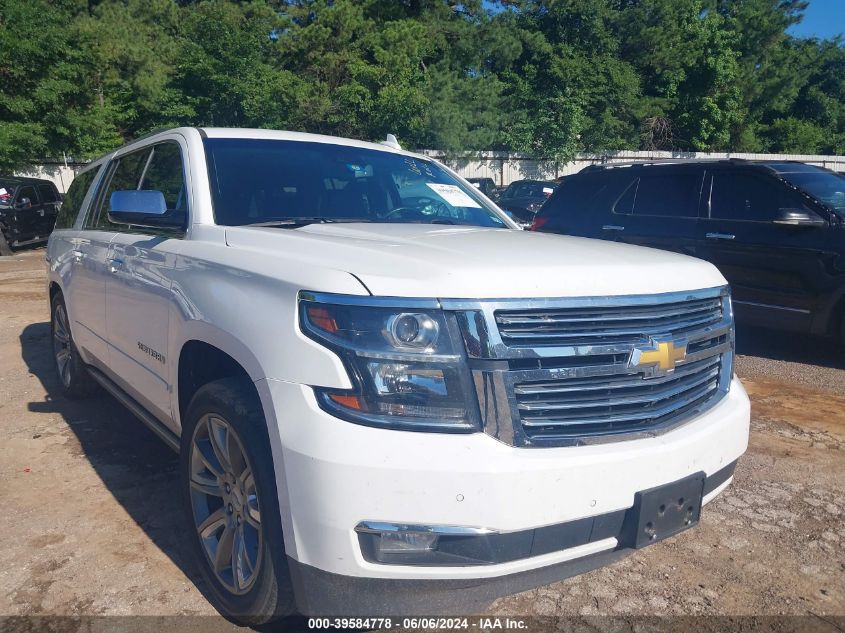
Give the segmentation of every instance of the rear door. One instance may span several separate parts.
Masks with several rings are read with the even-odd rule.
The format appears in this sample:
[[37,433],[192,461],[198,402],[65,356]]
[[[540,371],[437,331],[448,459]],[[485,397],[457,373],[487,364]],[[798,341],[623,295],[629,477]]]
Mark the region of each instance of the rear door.
[[39,216],[40,207],[37,192],[35,186],[26,184],[19,187],[16,193],[14,204],[13,223],[12,227],[13,231],[13,240],[22,242],[30,240],[34,238],[38,235],[38,230],[40,225]]
[[697,238],[704,170],[700,164],[641,167],[631,171],[629,185],[613,203],[610,219],[602,225],[603,234],[606,239],[615,237],[618,241],[697,256]]
[[39,195],[41,206],[40,217],[37,221],[39,222],[39,235],[44,236],[49,236],[55,225],[58,210],[60,202],[57,190],[54,185],[47,183],[37,185],[37,190]]
[[786,329],[807,330],[821,290],[819,286],[826,282],[825,265],[831,231],[828,225],[820,227],[791,226],[774,223],[780,209],[804,210],[829,220],[828,215],[772,175],[750,169],[725,168],[709,171],[706,217],[701,220],[701,256],[716,265],[731,285],[737,320]]
[[618,240],[618,233],[610,228],[621,221],[613,216],[615,204],[622,194],[627,190],[633,179],[628,169],[603,169],[591,170],[569,176],[558,186],[554,193],[538,213],[534,225],[534,230],[578,236],[614,240]]
[[[90,269],[84,267],[79,246],[82,239],[82,223],[86,209],[93,204],[96,197],[96,181],[102,166],[96,166],[76,176],[70,186],[66,198],[63,203],[52,237],[48,243],[48,260],[52,269],[60,275],[73,338],[78,348],[84,351],[86,362],[92,362],[92,350],[96,350],[98,340],[89,329],[80,325],[82,320],[89,318],[88,313],[80,317],[79,310],[88,311],[92,301],[104,301],[92,294],[97,284],[92,284]],[[104,351],[101,355],[101,360],[105,358]]]

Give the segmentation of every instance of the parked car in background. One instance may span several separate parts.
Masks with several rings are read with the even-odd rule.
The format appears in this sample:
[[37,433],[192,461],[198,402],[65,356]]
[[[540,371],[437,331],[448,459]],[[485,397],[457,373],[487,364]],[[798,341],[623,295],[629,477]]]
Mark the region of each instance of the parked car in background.
[[676,251],[708,260],[718,267],[731,284],[737,321],[786,330],[838,336],[845,342],[845,175],[799,162],[748,161],[735,159],[684,161],[667,164],[614,164],[589,167],[567,179],[534,220],[534,230],[598,238]]
[[11,248],[46,241],[53,229],[61,200],[58,190],[51,181],[42,179],[0,176],[0,254],[9,254]]
[[498,189],[493,179],[488,177],[483,178],[467,178],[468,183],[469,182],[483,193],[490,199],[495,200],[498,196]]
[[530,223],[537,212],[554,191],[558,184],[554,181],[524,180],[519,180],[511,183],[500,196],[497,203],[501,208],[510,214],[512,218],[521,223]]

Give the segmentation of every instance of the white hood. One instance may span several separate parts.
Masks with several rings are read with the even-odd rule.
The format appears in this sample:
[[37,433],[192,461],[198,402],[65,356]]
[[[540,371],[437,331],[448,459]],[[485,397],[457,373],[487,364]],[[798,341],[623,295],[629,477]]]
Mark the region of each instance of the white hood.
[[229,246],[267,252],[275,260],[289,260],[291,265],[319,267],[346,271],[356,276],[374,296],[392,296],[452,298],[527,298],[648,294],[716,287],[727,283],[715,267],[703,261],[674,253],[597,240],[515,230],[414,224],[315,224],[296,229],[232,227],[226,229],[226,241]]

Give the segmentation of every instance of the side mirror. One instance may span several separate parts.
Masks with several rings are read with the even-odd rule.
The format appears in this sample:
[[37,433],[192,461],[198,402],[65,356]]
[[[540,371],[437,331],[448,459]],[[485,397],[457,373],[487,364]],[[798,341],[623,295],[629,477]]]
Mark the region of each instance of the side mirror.
[[113,223],[147,227],[158,227],[177,228],[183,226],[183,217],[177,217],[171,212],[169,214],[163,192],[155,190],[123,190],[113,192],[110,197],[108,218]]
[[773,223],[781,225],[813,227],[821,227],[827,225],[827,221],[815,214],[802,209],[790,208],[780,208]]

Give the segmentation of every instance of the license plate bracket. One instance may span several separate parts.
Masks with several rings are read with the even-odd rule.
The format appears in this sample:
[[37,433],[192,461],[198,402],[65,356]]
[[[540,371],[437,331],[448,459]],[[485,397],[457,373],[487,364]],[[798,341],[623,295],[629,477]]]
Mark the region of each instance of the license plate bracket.
[[699,521],[700,517],[704,483],[706,476],[703,471],[674,482],[636,493],[634,508],[636,531],[633,546],[638,549],[667,538],[696,525]]

